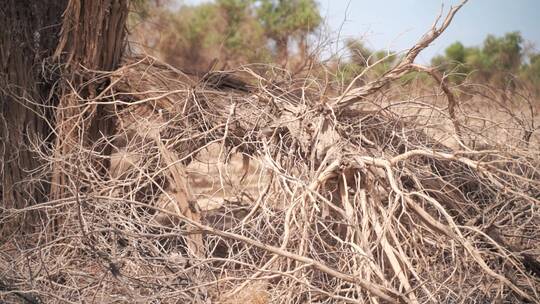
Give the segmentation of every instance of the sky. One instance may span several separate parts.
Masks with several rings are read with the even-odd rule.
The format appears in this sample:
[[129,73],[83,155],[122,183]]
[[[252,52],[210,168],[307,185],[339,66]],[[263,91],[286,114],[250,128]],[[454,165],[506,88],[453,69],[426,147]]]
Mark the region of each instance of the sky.
[[[361,38],[369,48],[377,50],[402,51],[411,47],[423,34],[429,30],[440,10],[443,4],[446,13],[450,6],[458,4],[459,0],[317,0],[320,6],[321,13],[326,21],[332,39]],[[458,13],[449,28],[428,48],[419,55],[417,61],[421,63],[428,63],[433,56],[444,53],[444,49],[453,42],[460,41],[467,46],[474,46],[481,45],[488,33],[500,36],[512,31],[520,31],[525,40],[534,44],[536,51],[540,51],[540,0],[470,0]],[[202,0],[184,0],[184,3],[194,4],[208,1]],[[333,50],[338,50],[341,44],[334,44]]]
[[[408,49],[430,28],[443,5],[446,13],[450,6],[457,4],[461,1],[418,0],[319,0],[321,11],[334,35],[343,38],[359,37],[363,39],[368,47],[376,49],[399,51]],[[428,62],[435,55],[444,53],[444,49],[453,42],[460,41],[467,46],[481,45],[486,36],[490,34],[501,36],[508,32],[520,30],[525,40],[534,43],[536,51],[540,50],[540,0],[470,0],[457,14],[447,30],[428,48],[419,55],[418,61],[422,63]]]

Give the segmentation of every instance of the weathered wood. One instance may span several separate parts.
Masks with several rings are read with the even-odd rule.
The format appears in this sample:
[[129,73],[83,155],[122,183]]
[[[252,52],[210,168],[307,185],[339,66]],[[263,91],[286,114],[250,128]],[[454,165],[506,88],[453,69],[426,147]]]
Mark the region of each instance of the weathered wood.
[[[125,37],[126,33],[125,24],[128,13],[128,0],[102,0],[98,1],[72,0],[68,4],[63,19],[60,41],[55,51],[54,56],[64,63],[62,70],[63,76],[61,84],[61,97],[56,113],[56,132],[58,136],[56,141],[54,155],[57,159],[78,153],[79,142],[86,146],[91,145],[102,134],[111,134],[114,123],[106,114],[108,106],[96,105],[85,106],[85,102],[95,98],[100,94],[99,86],[107,83],[95,83],[85,84],[86,80],[93,75],[88,71],[109,71],[115,69],[119,64],[125,44]],[[69,182],[63,163],[57,161],[53,166],[52,180],[51,199],[59,199],[65,197],[73,186],[73,182]],[[106,153],[111,151],[105,147],[93,147]]]
[[[48,190],[48,185],[42,178],[39,171],[45,163],[44,159],[39,157],[36,149],[40,149],[44,152],[53,139],[48,121],[52,121],[52,111],[47,106],[53,106],[55,101],[50,94],[53,83],[57,81],[57,75],[51,73],[45,60],[51,56],[58,43],[58,35],[60,31],[61,15],[66,5],[66,1],[60,0],[33,1],[29,0],[7,0],[0,5],[0,172],[0,202],[4,208],[23,208],[44,201]],[[13,224],[19,228],[22,223],[33,223],[29,218]],[[11,225],[4,222],[4,227]],[[0,229],[3,233],[7,231]]]

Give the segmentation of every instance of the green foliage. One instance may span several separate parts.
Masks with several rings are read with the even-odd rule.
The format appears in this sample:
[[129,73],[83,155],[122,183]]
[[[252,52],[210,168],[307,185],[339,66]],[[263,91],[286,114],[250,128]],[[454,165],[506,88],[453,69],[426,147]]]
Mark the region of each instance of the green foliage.
[[341,81],[348,82],[350,81],[369,67],[369,69],[363,77],[363,80],[380,76],[385,73],[395,65],[396,59],[396,55],[386,51],[374,51],[366,47],[362,41],[358,39],[348,39],[345,43],[346,48],[350,56],[348,61],[340,65],[338,77]]
[[175,18],[178,31],[183,34],[182,38],[188,40],[193,43],[200,42],[204,44],[211,42],[212,34],[212,26],[217,14],[215,6],[208,4],[203,4],[197,7],[194,7],[192,11],[186,11],[183,17],[182,14]]
[[522,59],[522,48],[523,38],[519,32],[511,32],[502,37],[499,38],[489,35],[484,42],[483,53],[488,57],[493,68],[499,71],[510,72],[516,72],[520,67]]
[[477,48],[470,48],[468,50],[465,65],[466,71],[474,72],[473,78],[478,81],[487,82],[494,76],[495,72],[493,68],[493,60],[485,53],[481,49]]
[[433,80],[429,75],[424,72],[412,71],[407,73],[400,78],[400,82],[405,85],[413,85],[417,83],[425,84],[430,85],[434,85]]
[[530,55],[528,63],[522,66],[520,74],[521,78],[528,82],[537,93],[540,93],[540,53],[536,53]]
[[[217,0],[217,6],[221,9],[226,21],[226,27],[224,33],[226,37],[224,42],[227,49],[235,51],[239,51],[241,48],[246,47],[246,42],[242,30],[242,25],[245,23],[250,21],[248,10],[253,1],[249,0]],[[253,25],[257,27],[257,24]]]
[[313,0],[260,0],[259,6],[257,10],[257,15],[268,37],[277,40],[287,39],[289,36],[308,33],[319,27],[321,23],[322,19],[318,9],[317,3]]
[[[156,9],[154,1],[148,0],[136,0],[144,15],[155,15],[149,23],[156,25],[145,29],[147,34],[141,34],[148,46],[146,50],[150,52],[156,52],[169,63],[191,70],[205,70],[213,59],[219,59],[221,66],[228,65],[236,65],[254,62],[270,62],[282,57],[287,63],[289,42],[298,42],[298,51],[303,57],[307,51],[307,38],[322,22],[316,2],[311,0],[274,1],[268,0],[217,0],[196,5],[184,5],[176,12],[163,9]],[[153,38],[146,38],[160,36],[159,43],[151,43]],[[154,30],[158,30],[159,35],[153,34]]]
[[128,27],[134,27],[139,23],[151,19],[152,15],[160,14],[160,11],[164,10],[175,0],[130,0],[130,12],[128,18]]
[[[214,59],[218,59],[221,67],[257,62],[277,62],[283,64],[289,62],[289,49],[296,51],[296,61],[305,62],[307,51],[307,37],[320,27],[322,20],[316,0],[216,0],[192,6],[182,6],[176,13],[167,8],[168,0],[134,0],[136,13],[130,15],[130,26],[146,20],[157,26],[143,28],[145,32],[139,35],[147,41],[142,42],[148,52],[155,52],[169,63],[190,70],[205,71]],[[459,84],[468,79],[478,82],[484,82],[506,89],[514,89],[516,76],[540,89],[540,54],[531,54],[526,59],[523,50],[524,40],[519,32],[511,32],[499,37],[488,35],[482,45],[475,47],[467,47],[460,42],[455,42],[446,48],[444,54],[433,58],[431,64],[447,77],[451,82]],[[395,65],[398,58],[389,52],[370,50],[360,39],[348,39],[345,44],[349,57],[343,62],[334,62],[336,76],[340,82],[347,83],[362,73],[358,82],[368,81],[384,74]],[[401,79],[406,83],[413,81],[425,81],[423,73],[409,73]],[[296,43],[296,47],[290,47],[290,43]]]
[[181,65],[186,68],[193,68],[202,63],[204,54],[198,50],[205,49],[219,41],[219,34],[215,29],[218,22],[218,14],[216,5],[206,3],[197,6],[187,7],[176,13],[164,12],[161,18],[166,20],[165,30],[162,32],[163,38],[158,47],[165,60],[174,64]]
[[336,76],[335,74],[336,79],[340,84],[345,85],[349,84],[354,78],[362,72],[364,68],[354,63],[350,62],[346,62],[344,63],[338,64],[336,68]]
[[347,50],[350,54],[350,62],[360,67],[365,67],[369,65],[372,60],[371,56],[372,54],[372,50],[368,49],[361,40],[357,39],[349,39],[345,42]]
[[250,0],[216,0],[218,1],[192,6],[182,6],[178,12],[167,12],[161,15],[159,20],[165,24],[162,34],[163,38],[161,43],[156,47],[165,60],[175,65],[192,70],[205,71],[214,59],[219,59],[221,66],[225,64],[236,65],[249,62],[268,62],[268,51],[263,47],[266,43],[262,28],[254,17],[252,6],[254,2]]
[[376,64],[373,68],[374,72],[377,76],[379,76],[385,73],[392,68],[396,64],[397,56],[394,54],[387,51],[384,51],[380,50],[382,51],[377,51],[373,53],[373,62],[378,64]]
[[322,21],[322,18],[319,12],[317,4],[314,0],[258,0],[257,17],[264,30],[265,35],[275,43],[275,53],[278,61],[285,64],[288,60],[289,42],[296,39],[301,56],[305,56],[307,35],[311,33],[319,27]]
[[514,77],[520,69],[523,59],[522,47],[523,39],[519,32],[510,32],[501,37],[496,37],[492,35],[488,36],[481,47],[472,47],[466,48],[461,42],[456,42],[447,48],[444,56],[437,56],[432,59],[432,65],[438,68],[441,72],[445,73],[452,82],[456,83],[460,83],[464,81],[469,74],[474,81],[488,82],[494,85],[505,88],[512,88],[515,86]]
[[471,71],[471,69],[467,62],[470,58],[469,57],[477,50],[474,48],[465,48],[461,42],[455,42],[448,47],[445,51],[445,56],[440,55],[433,58],[432,61],[432,65],[438,68],[451,81],[455,83],[459,83],[463,82]]
[[465,63],[466,54],[466,50],[462,43],[460,42],[456,42],[452,44],[445,50],[446,58],[457,63],[461,63],[461,64]]

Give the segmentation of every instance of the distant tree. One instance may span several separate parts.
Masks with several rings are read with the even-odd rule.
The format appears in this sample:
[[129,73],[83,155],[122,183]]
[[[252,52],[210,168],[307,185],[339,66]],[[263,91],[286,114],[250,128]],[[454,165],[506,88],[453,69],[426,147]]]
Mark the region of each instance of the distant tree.
[[[184,5],[176,13],[164,8],[159,9],[153,1],[139,0],[142,12],[140,16],[153,15],[150,27],[138,26],[145,32],[157,32],[158,35],[146,35],[142,33],[136,35],[145,41],[145,51],[156,54],[171,64],[190,70],[205,70],[213,59],[218,59],[222,64],[236,65],[254,62],[263,62],[276,61],[284,64],[288,61],[290,43],[296,43],[296,49],[302,59],[306,57],[308,50],[307,41],[309,34],[319,27],[322,21],[316,2],[311,0],[274,1],[270,0],[217,0],[196,5]],[[162,36],[155,42],[155,36]],[[152,9],[152,13],[144,12]]]
[[449,79],[456,83],[462,82],[468,75],[472,73],[471,77],[477,81],[488,82],[498,87],[506,89],[513,89],[515,86],[515,77],[520,70],[523,60],[523,38],[519,32],[510,32],[501,37],[496,37],[492,35],[488,36],[481,47],[471,47],[467,48],[460,42],[455,42],[446,49],[444,56],[437,56],[432,59],[432,65],[435,66],[442,72],[449,75]]
[[540,53],[534,53],[529,56],[529,62],[523,65],[520,74],[521,78],[525,80],[537,93],[540,93]]
[[275,43],[276,54],[278,62],[284,64],[288,61],[289,53],[289,43],[294,40],[298,43],[298,47],[301,57],[305,58],[307,51],[307,37],[320,26],[322,19],[317,4],[314,0],[260,0],[258,4],[257,14],[266,35],[269,38]]
[[[176,13],[165,12],[162,18],[167,20],[168,25],[162,34],[162,38],[157,47],[158,51],[164,60],[174,65],[190,70],[196,70],[205,68],[212,57],[218,56],[219,47],[215,47],[216,43],[219,40],[217,36],[218,23],[222,20],[218,20],[219,16],[216,5],[207,3],[199,5],[185,7]],[[224,28],[221,25],[219,29]]]
[[359,39],[349,39],[345,41],[346,48],[350,55],[350,61],[359,67],[367,67],[373,59],[372,57],[373,51],[365,46],[363,42]]
[[432,59],[432,66],[436,67],[448,77],[452,82],[459,83],[463,82],[466,78],[467,74],[471,71],[469,66],[466,63],[467,59],[469,55],[474,53],[478,49],[470,48],[465,48],[461,42],[455,42],[446,48],[444,56],[437,56]]
[[493,67],[493,63],[490,57],[485,54],[482,49],[478,48],[469,48],[467,54],[465,64],[467,68],[467,71],[474,72],[473,77],[472,78],[477,81],[489,82],[494,72]]
[[513,90],[515,87],[515,77],[519,70],[522,62],[522,48],[523,38],[519,32],[506,33],[504,37],[495,37],[491,35],[487,37],[484,43],[483,52],[488,58],[491,70],[492,71],[491,82],[502,88]]
[[447,59],[451,60],[458,63],[464,63],[466,58],[466,50],[464,46],[461,42],[456,42],[452,44],[445,50],[445,52]]
[[393,67],[396,63],[397,56],[393,53],[388,51],[380,50],[375,52],[374,52],[372,56],[372,61],[373,63],[377,63],[373,68],[374,73],[378,76],[379,76],[385,73]]
[[265,62],[269,61],[269,51],[266,46],[267,44],[267,38],[265,37],[263,28],[255,14],[254,7],[255,0],[217,0],[219,11],[225,21],[221,40],[224,45],[223,49],[225,53],[225,61],[235,65],[253,62]]
[[380,76],[392,68],[396,60],[396,55],[390,52],[382,50],[374,51],[364,45],[363,41],[359,39],[349,39],[345,41],[346,50],[349,56],[347,60],[339,66],[338,78],[346,83],[352,80],[356,76],[361,74],[365,69],[369,67],[369,71],[366,72],[360,81],[364,81],[367,79]]
[[522,48],[523,38],[519,32],[511,32],[502,37],[497,37],[489,35],[484,42],[483,52],[491,59],[494,68],[506,72],[516,72],[520,67],[522,60]]

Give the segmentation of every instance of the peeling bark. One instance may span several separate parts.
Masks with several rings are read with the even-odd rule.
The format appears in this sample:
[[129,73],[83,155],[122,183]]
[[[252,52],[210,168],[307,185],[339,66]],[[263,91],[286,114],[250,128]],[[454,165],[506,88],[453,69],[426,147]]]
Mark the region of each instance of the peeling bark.
[[[63,73],[63,80],[61,84],[62,96],[56,114],[56,131],[58,135],[54,153],[56,159],[80,153],[77,149],[79,141],[87,148],[102,135],[110,135],[114,125],[113,121],[106,114],[110,109],[105,105],[88,105],[80,104],[81,97],[87,100],[94,98],[99,95],[101,86],[107,85],[106,81],[85,83],[92,75],[92,71],[111,71],[118,66],[125,44],[125,37],[126,33],[125,24],[128,13],[128,0],[102,0],[98,1],[70,0],[64,15],[60,41],[55,51],[54,56],[64,62]],[[79,191],[72,188],[73,182],[68,182],[62,162],[56,162],[53,169],[51,196],[52,200],[66,197],[69,191]],[[102,151],[106,154],[111,152],[109,147],[93,147],[93,150]],[[108,166],[99,166],[105,168]]]

